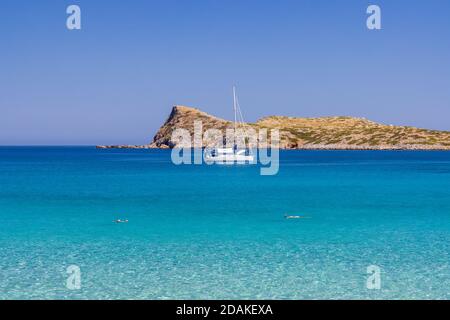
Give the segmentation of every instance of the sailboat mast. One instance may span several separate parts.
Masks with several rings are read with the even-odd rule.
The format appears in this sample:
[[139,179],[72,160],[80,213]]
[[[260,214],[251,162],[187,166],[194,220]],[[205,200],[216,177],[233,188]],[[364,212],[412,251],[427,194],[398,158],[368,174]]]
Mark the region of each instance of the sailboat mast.
[[234,133],[236,136],[236,129],[237,115],[236,98],[236,90],[234,85],[233,87],[233,100],[234,116]]
[[236,93],[236,89],[234,85],[233,87],[233,99],[234,117],[234,143],[233,150],[235,150],[236,152],[237,146],[236,130],[237,114],[237,108]]

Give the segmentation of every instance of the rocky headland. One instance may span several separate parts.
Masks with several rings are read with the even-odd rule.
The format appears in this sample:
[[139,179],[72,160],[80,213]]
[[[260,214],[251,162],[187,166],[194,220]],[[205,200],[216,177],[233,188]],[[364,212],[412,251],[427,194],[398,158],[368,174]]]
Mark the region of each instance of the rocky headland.
[[[450,132],[424,129],[407,126],[397,126],[381,124],[362,118],[357,118],[345,116],[310,118],[287,117],[281,116],[270,116],[261,119],[254,123],[247,123],[247,128],[260,129],[278,129],[280,133],[280,149],[347,150],[450,150]],[[172,140],[172,132],[178,128],[187,129],[193,136],[194,128],[194,121],[198,120],[202,121],[202,128],[203,132],[209,129],[218,129],[224,132],[226,128],[233,128],[233,122],[215,117],[195,108],[176,105],[172,110],[167,120],[160,128],[150,143],[146,145],[132,145],[96,146],[101,149],[118,148],[147,149],[154,148],[173,148],[177,146],[176,142]]]

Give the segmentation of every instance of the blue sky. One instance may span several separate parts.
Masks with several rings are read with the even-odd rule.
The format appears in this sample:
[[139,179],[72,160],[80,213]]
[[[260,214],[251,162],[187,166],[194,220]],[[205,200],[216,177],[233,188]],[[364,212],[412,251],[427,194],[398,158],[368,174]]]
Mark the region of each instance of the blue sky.
[[[232,119],[231,86],[236,83],[244,116],[249,122],[268,115],[308,116],[350,115],[390,124],[410,125],[435,129],[450,130],[450,0],[391,1],[329,0],[294,1],[234,0],[122,1],[2,0],[0,4],[0,145],[65,144],[147,144],[169,113],[172,105],[180,104],[198,107],[214,115]],[[366,27],[366,9],[369,4],[378,4],[382,10],[382,31],[369,31]],[[70,31],[66,28],[66,6],[77,3],[82,9],[82,30]]]

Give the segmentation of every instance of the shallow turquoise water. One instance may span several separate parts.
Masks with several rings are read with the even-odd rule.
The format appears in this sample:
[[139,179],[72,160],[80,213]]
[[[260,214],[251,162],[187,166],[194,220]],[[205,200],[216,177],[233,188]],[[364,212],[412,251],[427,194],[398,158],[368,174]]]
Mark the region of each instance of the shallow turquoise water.
[[[0,299],[119,299],[267,299],[315,299],[450,298],[450,153],[439,152],[333,151],[286,151],[281,153],[280,172],[275,176],[260,176],[258,166],[176,166],[171,163],[169,150],[103,150],[62,147],[11,148],[1,147],[0,153]],[[366,267],[374,264],[381,268],[381,290],[366,289]],[[66,289],[66,267],[77,264],[81,269],[81,290]],[[305,215],[310,219],[284,220],[285,213]],[[129,218],[129,224],[113,224],[112,219]]]

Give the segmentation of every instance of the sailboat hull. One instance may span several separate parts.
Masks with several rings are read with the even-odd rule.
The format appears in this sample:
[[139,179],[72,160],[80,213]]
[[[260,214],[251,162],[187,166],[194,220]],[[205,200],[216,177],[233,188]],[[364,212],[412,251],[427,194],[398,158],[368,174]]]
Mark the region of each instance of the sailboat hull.
[[247,155],[227,154],[223,154],[225,155],[221,155],[213,156],[205,155],[205,160],[209,162],[213,162],[219,164],[238,164],[253,163],[254,159],[254,155]]

